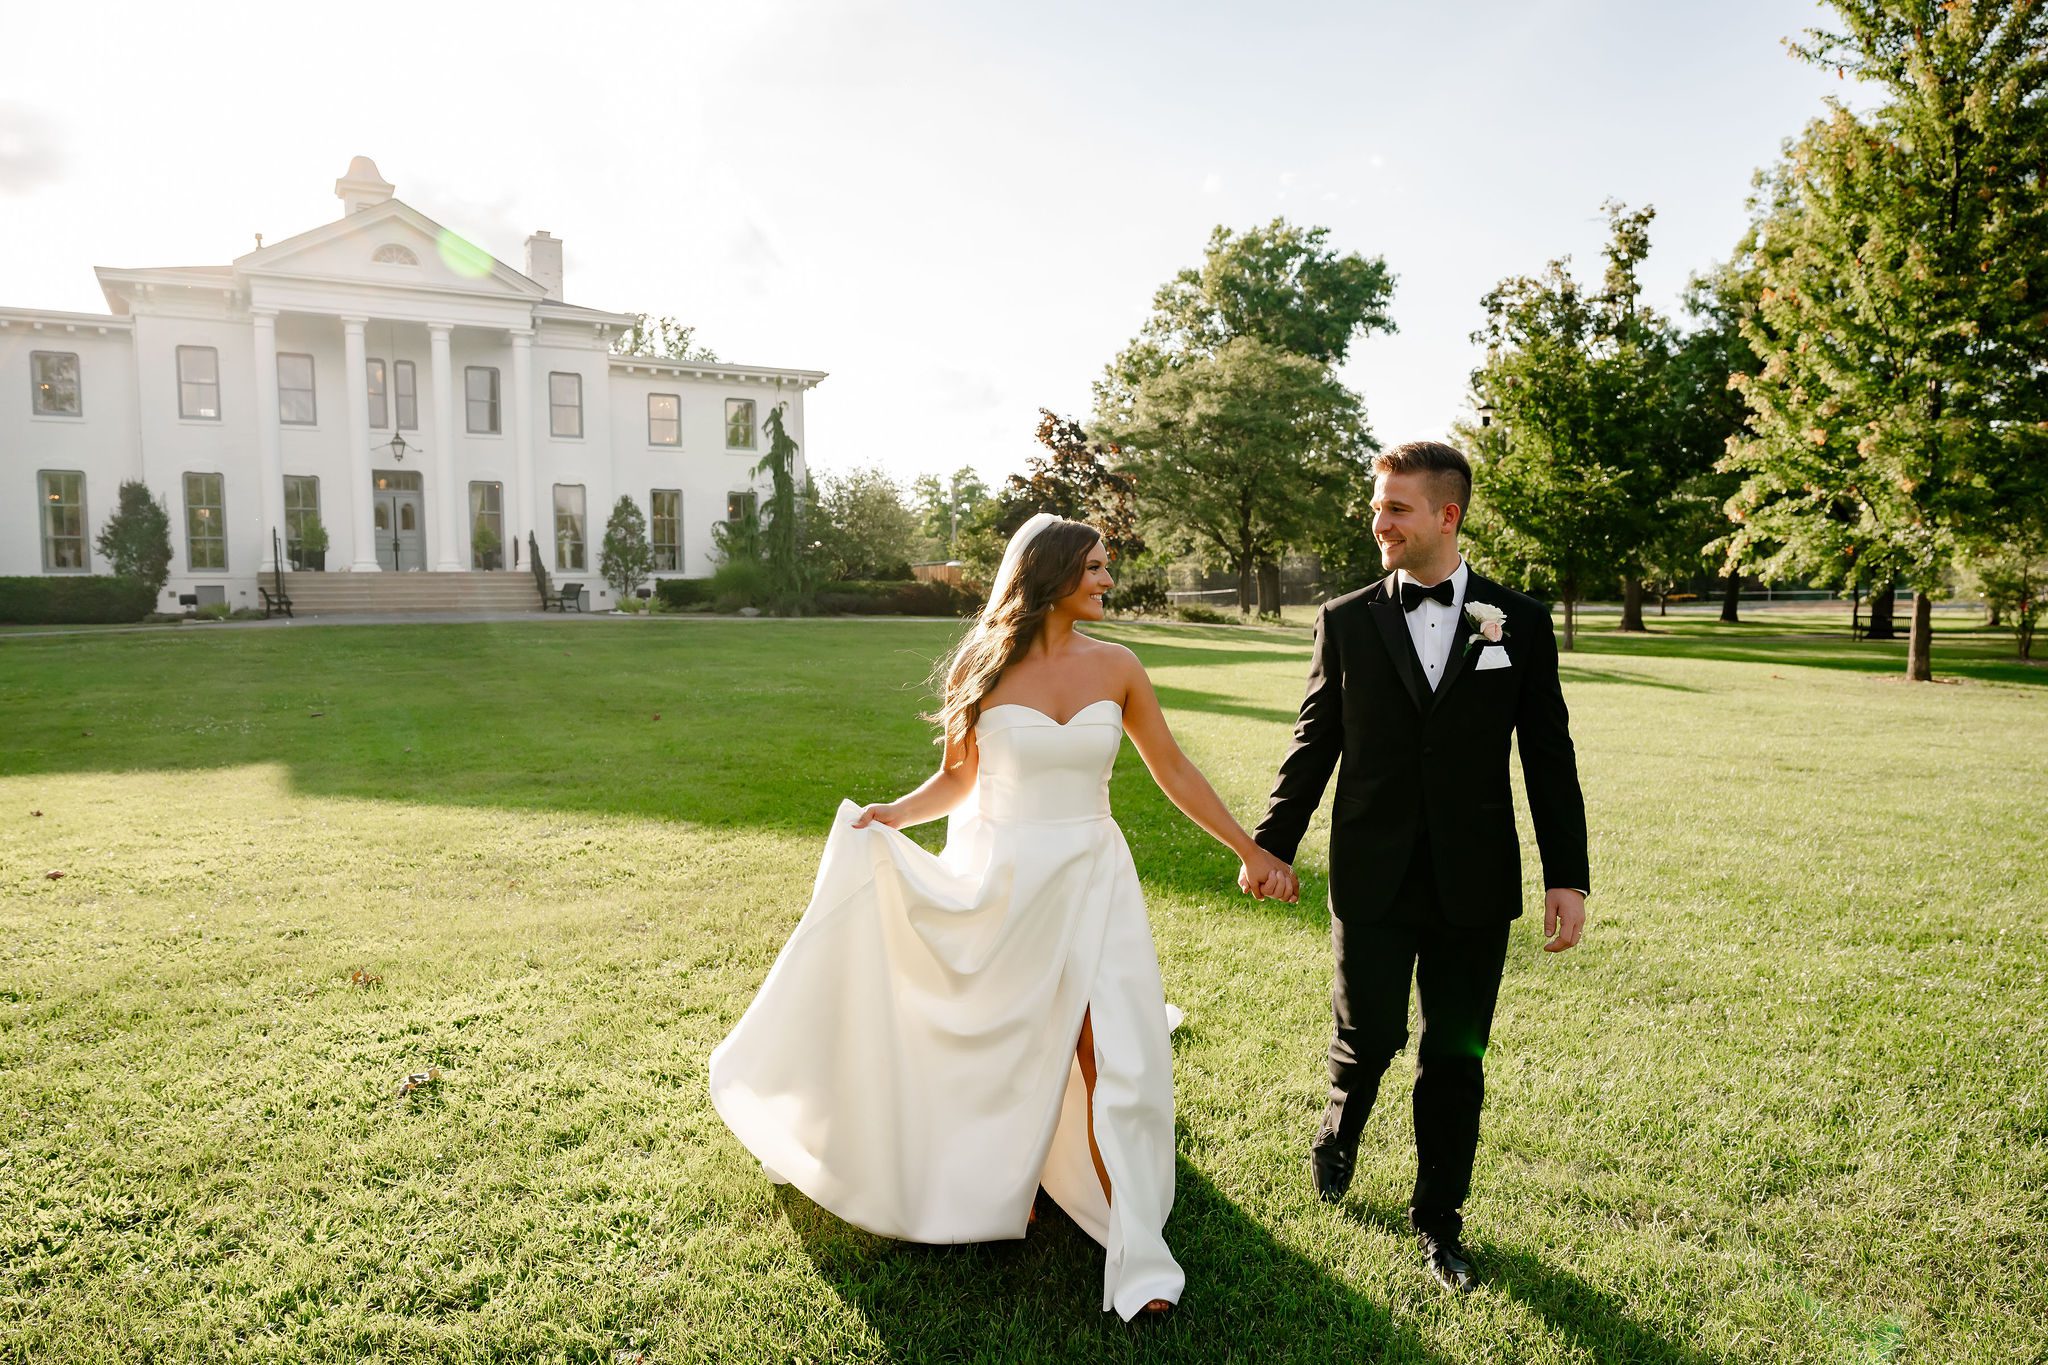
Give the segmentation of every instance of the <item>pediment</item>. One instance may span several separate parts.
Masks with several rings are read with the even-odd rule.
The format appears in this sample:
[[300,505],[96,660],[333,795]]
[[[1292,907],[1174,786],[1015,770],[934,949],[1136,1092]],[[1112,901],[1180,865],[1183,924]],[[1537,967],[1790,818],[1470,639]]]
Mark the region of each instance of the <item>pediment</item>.
[[539,300],[544,294],[541,285],[400,201],[392,199],[245,255],[233,262],[238,272],[459,291],[501,297]]

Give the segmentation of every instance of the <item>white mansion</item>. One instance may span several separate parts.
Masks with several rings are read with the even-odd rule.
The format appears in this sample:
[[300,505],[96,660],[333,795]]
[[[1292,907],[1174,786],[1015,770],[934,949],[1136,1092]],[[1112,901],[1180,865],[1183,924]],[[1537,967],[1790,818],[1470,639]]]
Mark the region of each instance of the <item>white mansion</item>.
[[[0,307],[0,576],[109,572],[94,544],[124,480],[142,479],[172,515],[173,554],[166,606],[182,593],[245,607],[281,545],[286,561],[356,574],[530,568],[529,534],[555,579],[581,579],[602,590],[596,556],[615,500],[630,495],[647,517],[659,576],[708,574],[714,521],[736,517],[755,499],[767,417],[780,404],[787,433],[804,445],[803,396],[823,372],[611,354],[633,317],[563,301],[562,242],[542,230],[527,239],[524,273],[494,259],[397,199],[370,159],[357,157],[336,186],[342,217],[219,266],[96,270],[110,313],[101,315]],[[317,519],[330,540],[324,556],[308,553],[304,534]]]

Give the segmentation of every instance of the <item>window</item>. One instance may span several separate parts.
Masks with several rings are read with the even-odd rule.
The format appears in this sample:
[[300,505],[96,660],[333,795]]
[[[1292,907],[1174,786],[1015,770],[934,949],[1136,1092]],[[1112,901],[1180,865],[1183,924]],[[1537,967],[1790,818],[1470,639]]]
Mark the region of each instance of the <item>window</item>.
[[401,244],[388,243],[377,247],[372,256],[372,262],[379,263],[415,266],[419,264],[417,255],[409,248]]
[[651,510],[650,527],[654,570],[680,570],[681,548],[681,494],[679,490],[657,489],[651,491],[650,506]]
[[752,491],[736,491],[728,494],[728,504],[726,518],[728,522],[739,522],[755,517],[757,513],[757,494]]
[[472,482],[469,486],[469,501],[471,516],[470,538],[473,569],[490,570],[502,567],[503,542],[502,484],[495,482]]
[[728,399],[726,403],[726,444],[728,448],[752,449],[755,445],[754,430],[754,400]]
[[586,569],[585,552],[585,491],[582,485],[554,485],[554,502],[557,570],[582,570]]
[[400,360],[394,363],[393,371],[396,426],[403,430],[418,430],[418,424],[415,368],[412,362]]
[[286,553],[289,560],[296,566],[303,562],[303,540],[307,526],[319,521],[319,481],[317,477],[286,475],[283,479]]
[[479,434],[497,434],[501,432],[499,371],[495,368],[481,367],[468,367],[465,372],[467,419],[467,432]]
[[384,360],[374,358],[366,360],[369,424],[372,429],[382,429],[387,426],[389,418],[389,406],[387,400],[386,369]]
[[315,425],[317,415],[316,408],[313,358],[307,354],[279,353],[277,359],[279,420],[281,424]]
[[225,570],[227,566],[224,529],[223,475],[215,473],[186,473],[183,478],[187,520],[187,561],[189,570]]
[[179,412],[181,418],[196,420],[221,420],[217,351],[213,347],[178,346],[176,352],[179,386]]
[[575,373],[551,372],[549,376],[550,432],[553,437],[579,438],[583,437],[583,422],[581,392],[581,376]]
[[47,572],[88,570],[84,473],[75,471],[41,471],[38,475],[44,568]]
[[648,399],[648,443],[655,446],[680,446],[679,395],[670,394],[649,394]]
[[82,416],[79,357],[74,353],[31,352],[32,410],[35,415]]

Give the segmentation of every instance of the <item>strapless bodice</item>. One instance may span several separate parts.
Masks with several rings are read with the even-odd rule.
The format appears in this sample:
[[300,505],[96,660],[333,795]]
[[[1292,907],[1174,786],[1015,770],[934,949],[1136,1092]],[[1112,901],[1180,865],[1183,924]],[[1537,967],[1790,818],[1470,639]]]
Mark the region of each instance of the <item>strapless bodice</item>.
[[1109,816],[1108,782],[1122,739],[1120,704],[1107,698],[1088,704],[1063,724],[1027,705],[1001,704],[982,710],[976,726],[979,767],[976,804],[980,818],[997,823],[1050,823],[1102,819]]

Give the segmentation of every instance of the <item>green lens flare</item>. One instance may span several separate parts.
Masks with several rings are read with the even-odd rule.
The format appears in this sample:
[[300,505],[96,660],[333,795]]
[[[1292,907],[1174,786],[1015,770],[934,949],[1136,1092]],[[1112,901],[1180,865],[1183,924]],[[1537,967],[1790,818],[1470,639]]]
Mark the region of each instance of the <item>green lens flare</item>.
[[442,261],[457,274],[472,278],[482,277],[490,273],[494,262],[490,254],[451,231],[444,229],[439,235],[437,249]]

